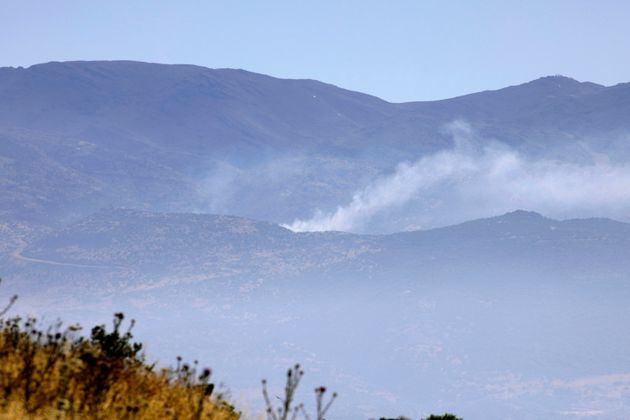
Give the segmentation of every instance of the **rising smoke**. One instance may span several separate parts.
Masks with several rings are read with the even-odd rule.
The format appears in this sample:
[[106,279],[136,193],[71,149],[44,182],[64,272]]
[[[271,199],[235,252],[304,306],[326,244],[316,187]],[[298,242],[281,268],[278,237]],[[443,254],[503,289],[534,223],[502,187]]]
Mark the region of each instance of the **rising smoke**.
[[354,193],[350,202],[331,212],[316,211],[309,220],[297,220],[284,226],[296,232],[311,231],[364,231],[374,219],[387,212],[407,207],[411,203],[432,201],[432,205],[414,209],[428,223],[452,223],[473,218],[499,214],[516,209],[534,210],[553,218],[603,216],[626,220],[630,212],[630,165],[611,162],[598,155],[587,163],[565,160],[529,158],[503,144],[478,139],[466,123],[457,120],[446,127],[455,142],[453,148],[420,158],[416,161],[400,163],[393,173],[378,178],[366,187]]

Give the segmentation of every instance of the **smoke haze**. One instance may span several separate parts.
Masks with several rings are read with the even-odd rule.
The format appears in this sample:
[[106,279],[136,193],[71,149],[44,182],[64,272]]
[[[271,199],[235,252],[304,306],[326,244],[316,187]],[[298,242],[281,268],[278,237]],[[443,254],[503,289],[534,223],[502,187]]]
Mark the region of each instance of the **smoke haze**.
[[297,220],[284,226],[296,232],[313,231],[364,231],[377,217],[412,206],[413,217],[429,227],[499,214],[518,209],[532,210],[556,218],[603,216],[625,220],[630,210],[630,165],[612,162],[601,155],[593,155],[589,163],[566,159],[531,159],[504,144],[476,138],[473,132],[465,122],[455,121],[446,128],[453,137],[454,147],[413,161],[398,164],[394,172],[378,178],[364,188],[355,192],[350,202],[328,213],[317,209],[309,220]]

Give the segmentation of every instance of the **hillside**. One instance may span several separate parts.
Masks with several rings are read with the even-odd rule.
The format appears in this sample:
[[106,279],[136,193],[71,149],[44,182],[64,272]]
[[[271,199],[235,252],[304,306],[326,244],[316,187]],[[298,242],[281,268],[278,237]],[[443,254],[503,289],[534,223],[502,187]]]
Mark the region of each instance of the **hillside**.
[[15,278],[53,280],[67,289],[79,286],[87,288],[134,288],[154,284],[163,286],[183,282],[204,282],[214,279],[267,279],[279,282],[283,279],[328,278],[327,282],[395,278],[399,279],[444,277],[445,266],[452,271],[447,277],[458,283],[457,278],[470,270],[477,278],[498,277],[500,271],[519,269],[521,276],[539,271],[547,276],[560,272],[562,280],[569,283],[578,279],[604,277],[610,283],[625,276],[625,269],[630,258],[630,225],[606,219],[552,220],[532,212],[518,211],[497,217],[472,221],[444,228],[386,235],[360,235],[337,232],[297,233],[270,223],[230,216],[166,213],[117,209],[102,211],[60,229],[36,235],[19,248],[5,251],[5,272]]
[[[57,230],[35,234],[19,252],[4,256],[5,292],[23,295],[15,311],[43,313],[49,318],[77,319],[85,324],[103,318],[117,308],[142,321],[137,334],[150,344],[149,354],[167,362],[179,354],[206,359],[232,389],[258,397],[260,377],[272,377],[290,361],[302,361],[310,370],[313,382],[321,378],[342,396],[334,408],[339,418],[364,418],[384,412],[454,411],[475,419],[483,414],[495,419],[508,412],[519,418],[553,417],[579,402],[615,416],[628,408],[625,400],[612,398],[628,386],[624,365],[630,338],[627,333],[628,263],[630,259],[630,225],[606,219],[553,220],[532,212],[520,211],[443,228],[386,235],[362,235],[339,233],[296,233],[269,223],[229,216],[174,214],[108,209]],[[308,382],[305,389],[318,385]]]
[[445,126],[455,120],[466,120],[481,139],[497,140],[530,154],[588,160],[592,149],[621,160],[628,152],[622,137],[629,127],[628,85],[606,87],[562,77],[547,77],[517,86],[440,101],[393,104],[374,97],[311,80],[285,80],[239,70],[205,68],[186,65],[167,65],[120,61],[47,63],[26,68],[0,68],[0,192],[4,198],[0,206],[0,217],[10,220],[27,220],[47,224],[76,219],[104,207],[129,207],[160,211],[225,213],[283,223],[298,217],[308,217],[313,210],[335,208],[382,171],[389,171],[402,160],[413,160],[453,144]]

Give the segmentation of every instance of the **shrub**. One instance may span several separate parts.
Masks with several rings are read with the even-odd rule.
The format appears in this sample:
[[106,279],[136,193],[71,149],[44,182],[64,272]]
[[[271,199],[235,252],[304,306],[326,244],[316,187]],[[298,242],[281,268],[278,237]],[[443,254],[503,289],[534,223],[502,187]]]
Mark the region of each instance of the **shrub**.
[[197,370],[197,364],[178,363],[176,368],[156,371],[154,366],[146,364],[140,352],[142,345],[132,341],[133,321],[125,333],[121,332],[124,315],[115,313],[113,330],[109,331],[102,325],[93,328],[89,338],[79,337],[79,326],[62,327],[61,322],[42,330],[35,318],[19,318],[0,319],[0,418],[83,418],[100,419],[155,418],[194,419],[212,418],[217,420],[238,419],[241,415],[220,397],[213,397],[214,386],[210,381],[211,373],[209,369]]

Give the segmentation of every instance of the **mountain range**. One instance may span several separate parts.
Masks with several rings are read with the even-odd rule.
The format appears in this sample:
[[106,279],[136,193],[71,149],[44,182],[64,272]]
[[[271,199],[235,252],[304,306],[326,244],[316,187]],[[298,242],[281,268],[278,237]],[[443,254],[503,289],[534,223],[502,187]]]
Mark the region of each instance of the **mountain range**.
[[[151,357],[168,364],[177,354],[211,363],[239,403],[259,409],[259,379],[265,377],[279,389],[273,377],[298,360],[306,367],[305,390],[324,383],[340,393],[331,415],[351,419],[451,411],[466,418],[625,418],[630,411],[630,336],[627,330],[630,262],[630,83],[608,87],[559,76],[544,77],[524,84],[438,101],[394,103],[313,80],[286,80],[240,70],[121,61],[51,63],[0,70],[0,274],[5,281],[0,292],[20,294],[15,311],[93,325],[121,310],[138,320],[137,333]],[[344,231],[325,229],[351,217],[359,220]]]
[[138,287],[138,281],[165,285],[157,279],[190,279],[193,283],[216,279],[276,279],[326,277],[330,281],[357,278],[367,282],[371,279],[433,277],[433,273],[448,267],[452,272],[452,278],[462,277],[467,270],[479,277],[488,270],[520,266],[521,273],[549,270],[544,277],[551,277],[551,273],[562,273],[563,282],[575,282],[581,278],[602,276],[611,281],[624,278],[626,265],[630,258],[630,224],[604,219],[553,220],[532,212],[518,211],[497,217],[477,220],[443,228],[385,235],[362,235],[339,232],[313,232],[297,233],[271,223],[231,216],[166,213],[118,209],[106,209],[67,226],[41,234],[27,241],[13,233],[14,249],[8,246],[5,255],[7,265],[32,278],[50,276],[50,270],[92,272],[100,278],[110,278],[120,288],[119,279],[137,279],[129,287]]
[[630,124],[630,83],[608,87],[559,76],[545,77],[525,84],[438,101],[395,103],[312,80],[285,80],[235,69],[210,69],[188,65],[166,65],[124,61],[105,62],[55,62],[23,68],[0,68],[0,214],[5,218],[47,224],[72,221],[104,207],[125,207],[157,211],[219,213],[283,223],[310,216],[315,209],[330,210],[350,199],[353,193],[403,161],[411,161],[453,145],[452,133],[445,129],[452,121],[466,121],[481,142],[498,141],[527,155],[589,161],[604,153],[611,159],[625,161],[628,156],[627,135]]

